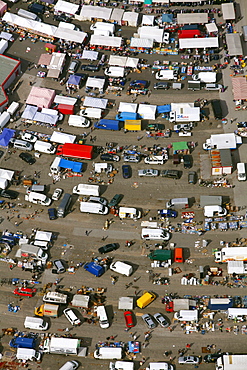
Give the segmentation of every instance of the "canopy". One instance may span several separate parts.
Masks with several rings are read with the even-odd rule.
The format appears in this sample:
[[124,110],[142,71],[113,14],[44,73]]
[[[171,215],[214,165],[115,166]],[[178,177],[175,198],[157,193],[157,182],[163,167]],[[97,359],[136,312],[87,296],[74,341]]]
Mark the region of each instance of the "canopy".
[[162,22],[165,23],[173,23],[173,14],[162,14]]
[[235,18],[235,16],[234,3],[228,3],[224,4],[221,4],[223,19],[226,20],[234,20]]
[[137,104],[124,102],[120,102],[118,110],[120,112],[127,112],[136,113],[137,109]]
[[[187,49],[202,48],[206,49],[207,48],[216,48],[219,46],[218,37],[208,37],[204,38],[189,38],[179,39],[179,48],[182,49]],[[226,36],[228,35],[227,33]]]
[[62,158],[61,159],[59,163],[59,167],[64,168],[70,169],[74,172],[80,173],[81,172],[82,172],[83,163],[81,162],[77,162],[69,160]]
[[68,41],[75,42],[81,44],[83,43],[87,36],[87,33],[81,31],[73,30],[66,28],[59,27],[55,32],[54,36],[57,38],[62,39]]
[[179,39],[182,38],[194,38],[196,34],[198,36],[199,36],[201,35],[201,31],[198,29],[188,29],[184,30],[179,30],[178,33]]
[[58,78],[61,72],[61,70],[59,69],[49,69],[47,75],[47,77],[52,78]]
[[21,116],[22,119],[30,120],[34,120],[33,119],[35,115],[38,110],[38,107],[37,106],[27,105],[24,110]]
[[115,22],[119,24],[120,26],[121,24],[122,18],[124,13],[124,9],[114,8],[111,14],[110,20]]
[[33,86],[28,97],[27,96],[26,104],[36,105],[37,107],[41,108],[46,107],[44,108],[49,108],[53,102],[55,97],[55,90],[37,87],[35,86]]
[[80,15],[79,18],[83,20],[85,20],[100,19],[109,20],[111,16],[112,10],[111,8],[101,7],[99,6],[83,5],[81,9]]
[[166,113],[170,112],[171,110],[171,105],[169,104],[165,104],[167,105],[157,106],[157,114]]
[[37,240],[41,240],[49,242],[50,240],[51,242],[52,236],[52,232],[50,232],[42,231],[38,230],[35,235],[35,239]]
[[[4,39],[8,41],[10,41],[13,37],[13,35],[9,33],[2,31],[0,34],[0,38],[3,39]],[[1,5],[1,0],[0,3]],[[7,4],[6,5],[7,7]]]
[[41,54],[38,62],[38,65],[43,65],[48,66],[50,64],[52,57],[52,55],[50,54]]
[[86,96],[83,104],[84,106],[89,107],[104,109],[106,109],[108,101],[108,99],[93,98],[93,97]]
[[138,28],[138,33],[140,36],[140,38],[147,38],[152,39],[156,42],[161,43],[163,42],[163,39],[164,29],[161,29],[156,26],[153,27],[149,26],[143,26]]
[[130,45],[131,47],[142,48],[153,48],[153,43],[154,43],[153,39],[141,38],[131,38],[131,42]]
[[11,181],[13,176],[14,176],[14,171],[4,169],[0,169],[0,177],[1,179],[5,179],[9,181]]
[[33,118],[33,121],[41,122],[47,124],[52,125],[50,126],[55,126],[58,120],[58,116],[57,115],[49,114],[42,112],[37,111]]
[[2,16],[5,11],[6,11],[8,7],[7,3],[6,3],[2,1],[0,1],[0,15]]
[[135,27],[136,27],[138,23],[139,13],[133,12],[124,12],[123,16],[122,21],[127,22],[128,22],[128,26]]
[[172,143],[173,151],[174,152],[183,150],[187,150],[188,148],[188,143],[184,141],[180,142],[176,142]]
[[90,41],[90,45],[102,46],[106,46],[111,47],[120,48],[122,42],[122,38],[121,37],[107,36],[95,35],[91,35]]
[[103,90],[104,88],[105,80],[106,82],[105,78],[89,77],[88,78],[86,83],[86,87],[93,88],[98,88],[99,90]]
[[110,55],[109,61],[108,64],[111,65],[123,67],[136,68],[138,68],[137,67],[139,60],[138,58],[125,57],[121,56]]
[[218,32],[218,28],[216,24],[217,23],[212,22],[212,23],[205,24],[206,28],[208,33],[214,32]]
[[78,10],[79,9],[79,5],[74,4],[70,2],[67,2],[62,0],[58,0],[54,7],[55,12],[62,12],[67,14],[71,14],[75,15],[75,14]]
[[240,34],[238,33],[228,33],[230,34],[226,34],[226,41],[228,50],[228,54],[231,56],[236,56],[243,55],[243,50],[242,48]]
[[244,261],[228,261],[227,265],[228,269],[228,274],[232,274],[234,273],[238,274],[242,274],[246,273]]
[[75,98],[59,95],[56,95],[54,99],[54,103],[58,104],[71,105],[75,105],[77,101],[77,99]]
[[234,100],[246,100],[247,98],[247,84],[246,77],[242,76],[238,77],[232,77],[232,81],[233,89]]
[[7,147],[9,143],[11,138],[15,135],[15,130],[10,129],[6,128],[5,127],[0,135],[0,146],[3,147]]
[[81,59],[85,59],[93,61],[93,60],[97,60],[98,59],[98,55],[99,53],[95,51],[87,50],[83,50],[83,52],[81,58]]
[[180,24],[203,24],[208,23],[208,13],[178,13],[177,16],[177,23]]
[[65,62],[66,54],[64,53],[53,52],[51,58],[50,64],[46,67],[49,69],[56,69],[60,71],[61,71]]
[[75,85],[79,86],[81,80],[81,76],[76,75],[72,74],[69,77],[68,82],[67,80],[67,84]]
[[86,109],[81,111],[83,116],[87,117],[92,118],[100,119],[102,115],[102,110],[98,108],[86,108]]
[[154,22],[155,16],[151,15],[146,15],[144,14],[142,18],[142,25],[148,25],[153,26],[154,24]]
[[54,131],[51,136],[50,141],[53,142],[60,143],[62,144],[69,143],[73,144],[75,142],[76,138],[76,136],[75,135],[65,134],[67,133],[58,132]]
[[139,105],[138,110],[138,114],[144,119],[156,120],[155,119],[156,110],[157,106],[156,105],[140,104]]

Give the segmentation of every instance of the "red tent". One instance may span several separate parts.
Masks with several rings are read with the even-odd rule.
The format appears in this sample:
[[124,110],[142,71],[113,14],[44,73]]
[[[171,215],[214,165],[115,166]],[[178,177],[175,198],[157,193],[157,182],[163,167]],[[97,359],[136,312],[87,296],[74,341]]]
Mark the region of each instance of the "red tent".
[[190,29],[186,30],[179,30],[178,33],[179,39],[184,38],[195,38],[193,37],[198,36],[200,37],[201,35],[201,31],[197,29]]

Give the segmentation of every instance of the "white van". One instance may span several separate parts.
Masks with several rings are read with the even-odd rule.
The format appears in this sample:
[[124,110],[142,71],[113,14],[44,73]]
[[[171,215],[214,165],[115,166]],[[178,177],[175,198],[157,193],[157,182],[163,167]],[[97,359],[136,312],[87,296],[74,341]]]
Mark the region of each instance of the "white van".
[[62,167],[59,167],[60,162],[61,158],[62,157],[56,157],[53,161],[51,165],[50,166],[50,170],[52,174],[58,174],[60,172],[61,168]]
[[100,214],[104,215],[108,214],[109,209],[108,208],[108,207],[103,205],[99,203],[87,202],[80,202],[80,211],[83,213],[87,213]]
[[210,206],[205,206],[204,209],[204,216],[207,217],[213,217],[215,216],[222,217],[227,215],[227,210],[224,208],[218,205],[214,205]]
[[67,295],[65,294],[60,293],[56,292],[48,292],[43,296],[43,300],[44,302],[60,304],[66,304],[67,302]]
[[101,347],[94,351],[94,358],[99,359],[122,359],[123,351],[121,347]]
[[99,196],[100,194],[100,187],[97,185],[81,184],[79,184],[73,188],[73,194],[82,195],[88,195]]
[[45,185],[37,185],[35,184],[31,186],[26,189],[26,194],[28,194],[32,192],[43,193],[45,192]]
[[24,327],[28,329],[37,330],[47,330],[48,328],[48,323],[46,322],[41,318],[37,317],[33,317],[27,316],[25,319],[24,323]]
[[56,147],[50,143],[39,140],[37,140],[34,144],[34,150],[43,153],[50,154],[54,154],[56,151]]
[[19,360],[34,361],[32,360],[39,361],[41,360],[41,353],[33,349],[25,348],[17,348],[16,358]]
[[94,170],[96,173],[100,173],[104,172],[108,173],[113,171],[113,166],[111,164],[107,163],[95,163],[94,166]]
[[30,193],[25,195],[25,200],[35,204],[41,204],[39,205],[49,206],[51,203],[51,199],[46,196],[45,194],[34,192],[30,192]]
[[99,321],[100,327],[104,329],[109,327],[109,323],[108,318],[106,311],[105,306],[98,306],[97,309],[97,316],[99,317]]
[[116,361],[115,363],[111,362],[110,362],[109,366],[109,370],[134,370],[134,362],[126,361]]
[[81,320],[79,319],[71,308],[67,308],[63,310],[63,312],[65,316],[71,324],[71,325],[75,325],[77,326],[81,325]]
[[78,368],[79,367],[79,363],[77,361],[73,360],[69,361],[67,361],[63,366],[58,369],[61,370],[74,370]]
[[198,321],[198,310],[180,310],[174,313],[174,319],[181,321]]
[[33,145],[29,142],[22,140],[14,139],[13,147],[16,149],[26,150],[27,151],[31,151],[33,149]]
[[70,115],[68,121],[68,125],[71,126],[75,127],[86,128],[90,127],[91,122],[90,121],[90,120],[85,117],[83,117],[79,115]]
[[110,66],[112,67],[107,67],[104,72],[104,74],[110,77],[116,77],[121,78],[125,76],[125,68],[123,67],[114,67]]
[[126,263],[119,261],[118,261],[111,263],[110,268],[113,271],[121,274],[126,276],[130,276],[133,272],[133,267],[130,265]]
[[147,370],[174,370],[174,366],[172,364],[165,362],[150,362],[149,365],[150,366],[145,369]]
[[172,198],[174,199],[170,199],[166,204],[166,208],[172,208],[170,207],[179,208],[189,208],[189,199],[187,198]]
[[95,31],[96,29],[105,30],[109,31],[109,34],[112,35],[114,34],[115,29],[115,25],[113,23],[101,22],[96,22],[96,23],[91,25],[90,28],[91,31]]
[[120,219],[126,218],[137,219],[141,218],[142,215],[140,210],[137,209],[132,207],[120,207],[119,210],[119,214],[118,214]]
[[237,171],[238,181],[245,181],[246,179],[246,174],[245,163],[237,163]]
[[41,20],[36,14],[25,10],[21,8],[20,8],[17,13],[17,15],[33,21],[36,21],[41,22]]
[[141,238],[147,240],[164,240],[166,241],[170,239],[170,233],[164,229],[160,228],[154,229],[156,228],[143,228],[141,234]]

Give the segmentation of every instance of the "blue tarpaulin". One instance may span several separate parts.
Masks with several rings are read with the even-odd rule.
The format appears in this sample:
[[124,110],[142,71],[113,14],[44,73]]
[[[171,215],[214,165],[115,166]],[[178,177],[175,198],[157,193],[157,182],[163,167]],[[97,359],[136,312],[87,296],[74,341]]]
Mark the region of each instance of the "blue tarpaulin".
[[157,106],[157,113],[159,114],[163,113],[167,113],[171,111],[171,105],[169,104],[165,104],[167,105]]
[[162,14],[162,22],[165,23],[172,23],[173,21],[173,14]]
[[62,158],[59,163],[59,167],[64,168],[70,169],[74,172],[78,172],[76,173],[82,172],[83,163],[64,159]]
[[81,76],[71,74],[67,82],[67,84],[78,85],[80,84]]
[[7,147],[11,138],[15,135],[15,130],[10,129],[6,128],[5,127],[0,135],[0,146]]

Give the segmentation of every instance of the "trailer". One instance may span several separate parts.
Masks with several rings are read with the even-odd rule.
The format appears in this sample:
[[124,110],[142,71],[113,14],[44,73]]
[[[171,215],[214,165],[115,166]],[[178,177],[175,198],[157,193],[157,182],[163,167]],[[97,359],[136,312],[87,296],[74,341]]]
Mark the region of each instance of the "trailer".
[[52,337],[46,339],[43,346],[43,353],[58,354],[68,355],[70,354],[77,355],[80,345],[81,341],[80,339],[68,338],[60,338]]
[[89,145],[76,144],[70,143],[66,143],[62,145],[59,145],[57,149],[56,155],[60,155],[66,157],[76,158],[81,159],[92,159],[93,157],[93,146]]
[[247,261],[247,248],[245,247],[230,247],[228,248],[223,248],[219,251],[216,251],[215,254],[215,262],[219,263],[231,261]]
[[94,124],[94,127],[98,129],[110,130],[114,131],[118,131],[120,128],[120,124],[119,120],[103,119],[100,120]]
[[224,311],[228,310],[228,309],[233,307],[233,302],[232,298],[211,298],[209,301],[208,305],[208,309],[209,309],[212,311]]
[[227,354],[229,355],[224,355],[218,358],[217,361],[216,366],[216,370],[246,370],[247,366],[247,355],[245,354],[241,355],[237,354],[238,355],[233,355]]
[[124,125],[124,129],[130,131],[138,131],[142,130],[141,123],[142,125],[142,121],[140,120],[125,120]]
[[134,306],[134,301],[133,297],[119,297],[118,305],[118,309],[121,310],[133,310]]

